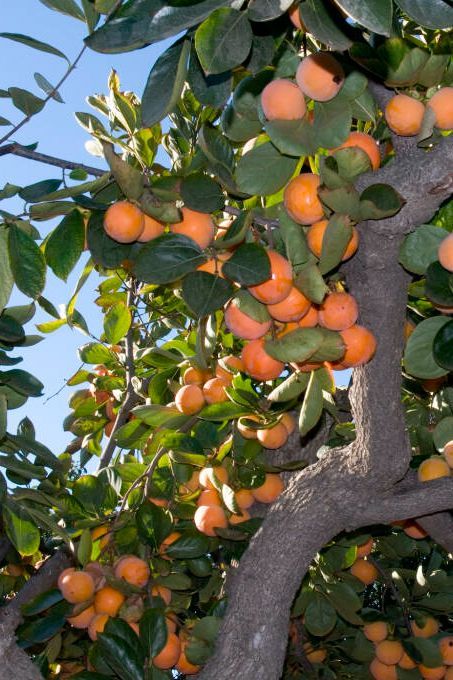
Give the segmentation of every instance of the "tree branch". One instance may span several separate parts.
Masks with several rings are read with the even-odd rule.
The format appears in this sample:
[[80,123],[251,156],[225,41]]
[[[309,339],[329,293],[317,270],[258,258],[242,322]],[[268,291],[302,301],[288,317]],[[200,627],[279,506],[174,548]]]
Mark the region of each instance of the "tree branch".
[[76,169],[81,169],[93,176],[100,177],[104,175],[106,171],[101,170],[97,168],[80,163],[69,161],[42,153],[37,152],[17,143],[12,143],[1,147],[0,148],[0,156],[10,154],[22,157],[49,165],[51,165],[65,169],[71,170]]

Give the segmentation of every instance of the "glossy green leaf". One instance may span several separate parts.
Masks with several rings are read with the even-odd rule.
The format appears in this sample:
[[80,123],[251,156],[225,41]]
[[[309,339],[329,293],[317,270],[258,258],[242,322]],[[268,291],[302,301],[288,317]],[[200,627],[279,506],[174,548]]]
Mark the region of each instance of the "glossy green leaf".
[[[432,435],[434,443],[438,451],[442,452],[444,447],[448,442],[453,441],[453,416],[448,416],[441,419],[436,425],[433,431]],[[453,321],[449,323],[453,325]]]
[[311,33],[320,41],[332,49],[342,51],[347,50],[352,44],[350,39],[344,34],[338,26],[342,24],[338,19],[339,15],[337,13],[336,18],[332,18],[331,7],[323,0],[302,0],[299,7],[300,15],[302,16],[309,33]]
[[418,274],[424,274],[431,263],[437,261],[438,257],[438,249],[441,242],[448,234],[447,230],[431,225],[421,225],[406,237],[401,248],[399,262],[409,271]]
[[[435,336],[433,346],[433,355],[436,362],[439,366],[451,372],[453,371],[453,320],[451,320],[443,326],[440,329]],[[452,440],[453,438],[453,432],[452,434]]]
[[322,249],[319,262],[319,271],[324,275],[339,265],[342,259],[352,235],[352,226],[348,216],[335,214],[330,219],[323,237],[322,245]]
[[108,268],[116,268],[120,266],[122,262],[128,258],[131,248],[131,244],[122,244],[114,240],[107,235],[103,226],[103,215],[99,213],[92,213],[88,223],[87,234],[87,243],[93,259],[96,263]]
[[7,500],[3,507],[3,517],[5,529],[8,537],[18,552],[23,555],[32,555],[38,550],[40,542],[40,532],[36,525],[31,520],[28,514],[16,503],[11,500]]
[[269,279],[271,275],[271,264],[266,251],[263,247],[253,243],[246,243],[238,247],[233,254],[222,266],[222,271],[225,276],[242,285],[247,287],[259,284]]
[[226,102],[230,95],[232,84],[232,78],[231,71],[227,71],[219,74],[206,75],[202,68],[195,50],[192,46],[189,65],[188,78],[189,85],[195,96],[201,104],[218,108],[222,107]]
[[443,661],[438,644],[435,640],[416,637],[412,637],[402,641],[405,650],[413,660],[424,665],[432,668],[442,666]]
[[205,174],[201,173],[193,173],[182,180],[180,189],[182,198],[186,207],[204,213],[211,213],[220,210],[224,207],[225,199],[222,189],[217,182]]
[[139,624],[140,628],[140,638],[144,647],[148,652],[151,657],[156,656],[163,648],[167,642],[168,632],[165,616],[163,610],[154,609],[147,609],[141,619]]
[[34,616],[43,612],[55,604],[62,601],[63,597],[59,589],[55,588],[39,594],[30,600],[25,604],[21,606],[21,611],[24,616]]
[[310,262],[302,268],[298,274],[295,281],[295,285],[308,299],[317,304],[321,303],[328,292],[328,288],[323,278],[317,265]]
[[91,533],[90,529],[85,529],[82,533],[80,537],[78,546],[77,551],[77,559],[79,563],[83,566],[88,563],[91,559],[93,544]]
[[366,0],[366,3],[361,0],[335,0],[336,4],[355,21],[366,28],[375,33],[388,36],[390,35],[392,24],[392,0]]
[[263,323],[267,321],[271,318],[266,305],[261,303],[246,290],[242,289],[236,293],[234,298],[235,306],[242,312],[256,321]]
[[421,379],[432,379],[440,377],[447,374],[448,370],[441,367],[436,361],[433,354],[433,346],[434,340],[437,334],[449,321],[448,317],[438,315],[424,320],[418,324],[408,339],[406,345],[404,356],[404,363],[406,371],[410,374]]
[[58,56],[64,59],[69,63],[68,58],[61,51],[49,44],[35,39],[29,36],[21,34],[16,33],[2,32],[0,36],[1,37],[20,43],[24,44],[34,49],[51,54]]
[[84,15],[75,1],[76,0],[40,0],[40,2],[49,8],[56,11],[61,13],[78,19],[84,22],[85,20]]
[[85,229],[83,217],[79,210],[74,210],[66,216],[58,226],[51,234],[47,241],[45,247],[45,256],[47,263],[53,271],[54,274],[65,281],[73,269],[83,251],[85,239]]
[[381,219],[392,216],[400,210],[404,202],[400,195],[389,185],[377,183],[370,186],[361,193],[360,200],[360,211],[362,220],[366,220],[370,219],[375,220]]
[[428,4],[423,0],[395,0],[397,5],[412,19],[422,26],[434,29],[451,28],[453,25],[453,9],[447,0],[430,0]]
[[307,387],[311,373],[303,372],[298,373],[293,373],[276,387],[272,391],[267,398],[269,401],[278,403],[288,401],[295,399],[304,392]]
[[156,549],[160,546],[163,541],[169,534],[172,528],[172,518],[169,512],[163,508],[157,506],[152,503],[147,502],[140,506],[135,516],[136,518],[137,528],[141,538]]
[[18,288],[26,295],[36,299],[42,292],[44,288],[46,276],[46,266],[44,256],[39,248],[33,239],[15,225],[10,225],[9,230],[8,246],[10,263],[15,282]]
[[97,643],[103,655],[108,658],[115,670],[116,675],[123,680],[143,680],[143,662],[137,658],[134,648],[128,644],[126,640],[114,634],[107,632],[109,623],[120,620],[109,619],[104,633],[99,635]]
[[316,371],[312,371],[310,377],[300,412],[299,417],[299,431],[301,436],[303,437],[312,429],[316,426],[323,412],[323,399],[322,388],[316,375]]
[[304,625],[311,634],[316,636],[323,637],[329,634],[335,626],[337,619],[336,611],[325,596],[320,593],[312,592],[309,602],[304,614]]
[[329,149],[337,147],[346,140],[350,132],[352,124],[352,114],[350,102],[335,98],[331,100],[323,103],[319,102],[315,102],[314,111],[313,134],[315,135],[318,145]]
[[113,345],[118,343],[126,334],[130,328],[132,319],[130,310],[125,303],[117,303],[108,310],[104,318],[104,333],[108,342]]
[[14,369],[7,371],[0,371],[0,384],[6,385],[10,388],[21,394],[28,396],[35,396],[33,397],[41,396],[44,386],[41,382],[28,372],[20,369]]
[[266,352],[276,359],[285,362],[303,362],[309,359],[321,345],[323,338],[321,329],[315,328],[299,328],[291,332],[276,340],[267,340],[265,343]]
[[80,347],[78,352],[81,362],[93,364],[101,364],[110,363],[116,359],[116,355],[107,347],[99,343],[91,342]]
[[215,74],[222,73],[241,64],[249,54],[252,42],[252,32],[247,13],[234,9],[225,7],[215,10],[197,29],[195,35],[195,47],[201,64],[206,74]]
[[199,557],[205,554],[209,549],[209,541],[207,537],[197,532],[194,531],[190,533],[185,533],[173,543],[167,547],[166,554],[170,557],[176,559],[191,559]]
[[234,290],[232,284],[221,277],[205,272],[202,271],[190,273],[185,276],[182,285],[182,295],[184,300],[190,309],[199,317],[204,317],[218,309],[221,309],[227,301],[233,294]]
[[[7,400],[5,394],[0,394],[0,441],[5,437],[7,430]],[[0,497],[1,495],[1,489],[0,491]]]
[[428,265],[426,272],[425,287],[425,294],[433,304],[449,307],[453,306],[453,273],[443,268],[437,260]]
[[292,0],[252,0],[249,4],[248,9],[250,21],[264,22],[273,20],[285,13],[292,4]]
[[259,110],[262,90],[272,80],[272,72],[267,69],[260,72],[255,75],[247,76],[238,83],[234,90],[232,104],[235,112],[241,116],[252,121],[257,121],[259,118]]
[[191,239],[183,235],[170,233],[161,236],[149,242],[143,246],[138,254],[135,264],[135,273],[138,279],[147,283],[168,283],[174,281],[197,268],[205,259],[199,246]]
[[251,119],[238,113],[231,104],[224,108],[221,119],[221,127],[223,132],[227,138],[234,142],[245,142],[255,137],[261,132],[262,124],[259,119]]
[[0,315],[9,300],[14,284],[14,279],[10,264],[7,243],[8,245],[8,231],[2,225],[0,228],[0,269],[1,273],[0,282]]
[[264,127],[272,143],[281,153],[290,156],[306,156],[314,154],[320,144],[314,127],[305,117],[297,120],[276,120],[266,121]]
[[[239,189],[249,194],[264,195],[269,195],[275,193],[283,187],[289,180],[295,171],[298,163],[298,159],[283,155],[270,143],[265,143],[256,147],[240,158],[236,171],[236,177]],[[263,172],[263,168],[272,168],[272,172]]]
[[232,170],[234,166],[234,151],[231,144],[219,130],[208,125],[204,125],[201,129],[198,136],[198,143],[209,162],[215,167],[220,165],[228,171]]
[[55,88],[41,73],[35,72],[34,77],[37,84],[45,93],[51,97],[56,101],[60,103],[64,103],[64,101],[59,93]]
[[211,404],[203,408],[197,415],[198,417],[202,419],[216,422],[221,421],[231,420],[244,415],[249,412],[249,408],[244,407],[231,402],[223,402],[221,403],[217,403]]
[[19,196],[25,201],[30,203],[39,202],[41,198],[57,190],[63,181],[56,179],[50,179],[48,180],[44,180],[22,188],[19,192]]
[[142,98],[142,118],[144,127],[150,127],[161,120],[174,109],[181,95],[187,74],[190,49],[190,42],[182,38],[169,47],[158,59],[151,70],[146,83]]
[[243,211],[232,223],[228,229],[226,235],[216,238],[213,244],[214,247],[220,250],[224,250],[243,242],[248,232],[253,221],[253,213],[250,211]]
[[41,111],[45,104],[44,100],[38,97],[32,93],[24,89],[16,87],[11,87],[8,89],[13,105],[27,116],[32,116]]

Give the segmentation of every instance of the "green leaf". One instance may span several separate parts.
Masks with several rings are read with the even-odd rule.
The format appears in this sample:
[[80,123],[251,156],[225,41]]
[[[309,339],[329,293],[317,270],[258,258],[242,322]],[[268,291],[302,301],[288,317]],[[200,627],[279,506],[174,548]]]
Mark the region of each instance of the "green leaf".
[[438,257],[438,248],[441,242],[448,234],[447,230],[431,225],[421,225],[405,238],[400,253],[399,262],[409,271],[418,274],[424,274],[431,263],[437,261]]
[[[5,394],[0,394],[0,441],[5,437],[7,430],[7,400]],[[1,488],[0,490],[0,497],[1,495]]]
[[402,641],[404,648],[412,659],[418,663],[421,663],[432,668],[442,666],[443,662],[439,649],[438,643],[434,640],[414,637]]
[[421,379],[432,379],[444,376],[449,371],[439,366],[434,357],[433,352],[433,346],[434,340],[437,334],[450,320],[444,316],[440,315],[424,320],[418,324],[408,339],[406,345],[404,356],[404,363],[406,371],[410,374]]
[[191,532],[193,533],[185,533],[173,543],[167,547],[166,554],[170,557],[176,559],[191,559],[199,557],[205,554],[209,551],[209,541],[207,537],[199,533]]
[[315,371],[312,371],[310,377],[308,386],[305,393],[299,417],[299,431],[301,436],[304,437],[318,422],[322,414],[323,408],[323,399],[322,388],[319,382]]
[[75,210],[68,214],[50,235],[45,245],[45,256],[47,263],[58,277],[65,281],[73,269],[83,251],[85,239],[85,229],[83,217],[79,210]]
[[267,340],[265,343],[266,352],[275,359],[285,362],[303,362],[309,359],[321,345],[323,338],[320,328],[300,328],[286,334],[278,340]]
[[239,114],[232,105],[229,105],[224,108],[221,119],[221,128],[226,137],[234,142],[244,142],[257,136],[261,132],[262,124],[259,119],[251,120],[251,119]]
[[208,176],[202,173],[193,173],[182,180],[180,189],[182,198],[185,206],[193,210],[205,213],[211,213],[220,210],[224,207],[225,200],[223,192],[221,188],[217,182]]
[[429,265],[426,272],[425,289],[425,293],[431,302],[438,305],[449,307],[453,306],[453,273],[443,268],[439,262],[435,261]]
[[[240,158],[236,171],[236,177],[239,189],[244,192],[253,195],[268,195],[273,194],[280,190],[289,180],[295,171],[298,163],[298,159],[282,155],[272,144],[268,142],[254,148],[249,152]],[[263,168],[272,168],[272,172],[263,172]]]
[[[453,320],[451,320],[443,326],[440,329],[434,337],[433,350],[433,355],[435,360],[439,366],[453,373],[453,353],[452,349],[453,345]],[[452,440],[453,438],[453,432],[452,434]]]
[[211,404],[202,409],[203,410],[196,415],[202,419],[216,422],[217,421],[222,421],[231,420],[246,414],[250,409],[243,406],[240,406],[232,402],[224,402],[218,403]]
[[0,116],[0,126],[11,126],[13,125],[9,120],[2,116]]
[[195,47],[201,64],[206,74],[216,74],[224,72],[241,64],[249,54],[252,43],[252,30],[246,12],[224,7],[216,10],[197,28],[195,35]]
[[348,216],[335,214],[330,219],[323,237],[322,248],[319,264],[319,270],[322,274],[326,274],[336,267],[341,262],[353,232],[351,223]]
[[85,21],[84,15],[74,0],[40,0],[40,2],[49,8],[56,11],[80,20],[83,22]]
[[264,88],[272,79],[272,72],[268,70],[264,70],[254,75],[245,77],[238,83],[234,90],[232,102],[233,107],[236,113],[252,121],[257,121],[259,118],[259,110],[261,95]]
[[304,156],[313,155],[317,150],[319,145],[316,133],[312,124],[305,117],[297,120],[276,120],[266,121],[264,127],[271,141],[274,145],[282,154],[286,154],[290,156]]
[[370,186],[361,193],[360,200],[360,212],[362,221],[370,219],[376,220],[391,216],[397,213],[401,208],[404,202],[398,193],[389,185],[379,183]]
[[127,259],[131,250],[131,245],[119,243],[108,236],[103,226],[103,215],[99,213],[92,213],[88,223],[87,236],[88,247],[95,262],[104,266],[104,267],[113,269],[119,267],[123,261]]
[[209,643],[213,643],[216,641],[219,631],[221,623],[221,618],[213,616],[206,616],[196,622],[192,630],[192,634],[197,638],[205,641]]
[[50,179],[41,181],[23,188],[19,192],[19,196],[25,201],[29,203],[39,202],[41,198],[52,192],[56,191],[61,184],[61,180],[55,179]]
[[6,385],[17,392],[24,395],[37,397],[42,395],[44,385],[32,375],[26,371],[19,369],[13,369],[9,371],[0,371],[0,383]]
[[38,550],[40,542],[40,531],[30,519],[29,515],[16,503],[8,498],[3,507],[3,519],[6,532],[13,545],[20,554],[25,556],[32,555]]
[[130,310],[125,303],[117,303],[108,310],[104,318],[104,333],[108,342],[113,345],[118,343],[126,334],[130,328],[132,319]]
[[77,559],[79,563],[83,566],[89,562],[91,558],[93,543],[91,535],[91,531],[89,529],[85,529],[81,534],[77,550]]
[[0,314],[1,314],[9,299],[13,288],[14,282],[13,274],[11,268],[9,258],[7,245],[8,241],[8,232],[2,225],[0,228],[0,269],[1,273],[0,282]]
[[244,211],[233,222],[228,229],[226,235],[215,239],[213,246],[218,249],[223,250],[239,244],[244,240],[248,232],[253,221],[253,213],[250,211]]
[[37,50],[55,55],[60,57],[64,59],[69,63],[69,61],[65,54],[56,48],[49,44],[35,39],[29,36],[21,34],[5,32],[1,32],[0,36],[7,39],[24,44],[32,48]]
[[163,508],[157,506],[152,503],[146,502],[138,509],[135,517],[139,534],[141,538],[156,549],[160,546],[164,539],[170,534],[172,527],[172,518],[169,512]]
[[74,482],[73,489],[73,496],[84,508],[89,513],[93,513],[98,514],[102,509],[106,491],[106,489],[98,478],[92,475],[83,475]]
[[184,277],[182,287],[182,295],[184,300],[190,309],[199,317],[203,317],[223,307],[224,305],[233,294],[234,290],[231,283],[220,277],[206,272],[201,271],[190,273]]
[[168,632],[164,612],[158,609],[147,609],[140,620],[140,638],[143,645],[150,657],[156,656],[163,648],[167,642]]
[[432,434],[434,443],[437,449],[442,452],[444,448],[445,444],[453,440],[453,416],[448,416],[439,421],[436,425],[434,429]]
[[227,71],[219,74],[206,75],[203,71],[194,47],[192,47],[188,74],[188,81],[191,89],[198,101],[205,106],[211,106],[215,108],[219,108],[223,106],[229,98],[232,86],[232,80],[231,71]]
[[196,269],[205,259],[199,246],[191,239],[183,235],[170,233],[161,236],[145,244],[140,250],[135,263],[135,273],[138,279],[147,283],[169,283]]
[[[115,670],[115,674],[122,680],[143,680],[143,662],[137,655],[133,647],[123,638],[117,635],[107,632],[111,628],[111,624],[120,624],[129,625],[121,620],[110,618],[107,623],[106,630],[97,638],[97,643],[103,655],[108,659]],[[134,634],[132,630],[130,628],[131,633]]]
[[269,401],[278,403],[292,400],[297,398],[304,392],[308,385],[310,373],[304,372],[294,373],[287,378],[281,383],[269,394],[267,398]]
[[308,30],[308,32],[313,34],[316,38],[329,47],[334,50],[343,51],[348,50],[352,43],[349,38],[337,27],[342,24],[337,13],[336,17],[332,17],[332,8],[323,0],[302,0],[299,6],[300,15],[303,16],[304,23]]
[[266,305],[262,304],[247,291],[248,290],[241,289],[236,294],[234,298],[235,306],[242,312],[256,321],[263,323],[267,321],[271,318]]
[[172,112],[180,98],[188,70],[188,61],[190,50],[190,42],[182,38],[172,45],[161,55],[152,68],[148,77],[142,97],[142,117],[144,127],[150,127],[162,120],[168,113]]
[[15,87],[11,87],[8,89],[13,105],[28,116],[32,116],[41,111],[45,104],[45,101],[32,93],[24,89]]
[[231,258],[224,263],[222,267],[222,271],[225,276],[242,285],[247,287],[259,284],[269,279],[271,275],[271,266],[269,258],[265,249],[257,244],[253,243],[246,243],[238,247],[234,252]]
[[312,592],[309,602],[304,614],[304,625],[311,634],[316,636],[323,637],[329,634],[335,626],[337,619],[336,611],[326,598],[325,596],[316,592]]
[[88,343],[80,347],[78,352],[81,362],[93,364],[101,364],[110,363],[116,359],[116,355],[111,350],[99,343]]
[[353,625],[362,625],[362,618],[356,613],[363,606],[360,598],[350,585],[344,582],[339,581],[339,582],[330,583],[326,589],[326,594],[329,600],[340,616]]
[[423,0],[396,0],[396,4],[411,18],[419,24],[428,28],[437,29],[450,28],[453,24],[453,9],[447,0],[430,0],[429,5]]
[[383,35],[389,36],[392,28],[392,0],[368,0],[364,3],[363,0],[336,0],[336,2],[354,21],[375,33]]
[[46,275],[46,265],[44,256],[39,248],[31,237],[15,225],[11,225],[9,228],[8,246],[10,263],[15,282],[20,291],[31,298],[36,299],[42,292],[44,288]]
[[350,132],[352,123],[352,113],[350,103],[340,99],[335,98],[326,102],[315,102],[314,109],[313,133],[316,137],[318,145],[328,149],[336,147],[343,143],[347,138]]
[[307,263],[298,274],[294,284],[308,299],[317,304],[321,304],[329,289],[328,289],[317,265],[313,263]]
[[219,130],[206,124],[201,129],[198,138],[198,143],[204,154],[210,163],[214,166],[221,165],[226,171],[231,171],[234,166],[234,151],[232,146],[228,140],[224,137]]
[[51,97],[56,101],[60,103],[64,103],[64,101],[59,93],[51,83],[40,73],[36,72],[34,75],[35,80],[37,84],[45,93]]
[[59,589],[52,589],[38,595],[21,606],[21,613],[25,616],[34,616],[43,612],[52,606],[63,600],[63,597]]

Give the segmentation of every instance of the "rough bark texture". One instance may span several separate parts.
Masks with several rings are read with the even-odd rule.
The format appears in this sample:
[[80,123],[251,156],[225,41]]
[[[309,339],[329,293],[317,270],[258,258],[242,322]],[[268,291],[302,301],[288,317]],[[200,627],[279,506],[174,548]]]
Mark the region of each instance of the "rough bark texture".
[[[440,205],[452,192],[453,140],[445,138],[437,147],[428,151],[417,148],[414,140],[395,140],[397,156],[381,170],[362,176],[358,188],[362,190],[371,183],[381,182],[391,184],[406,201],[398,215],[388,219],[359,224],[361,245],[345,270],[348,286],[359,302],[361,323],[372,330],[378,341],[376,356],[367,366],[355,370],[349,397],[358,436],[354,443],[317,461],[316,455],[320,442],[309,448],[307,458],[312,465],[291,476],[288,486],[278,503],[273,505],[242,559],[229,584],[229,603],[215,654],[197,677],[201,680],[248,680],[253,678],[280,679],[286,650],[290,607],[304,574],[317,551],[338,533],[370,524],[426,515],[422,521],[427,530],[446,547],[453,545],[453,517],[446,510],[451,507],[453,480],[446,479],[420,484],[408,470],[410,451],[401,402],[401,362],[408,276],[398,263],[399,249],[406,234],[430,219]],[[379,86],[376,91],[384,102],[389,93]],[[292,454],[296,458],[305,458],[303,450]],[[450,537],[445,540],[446,528]]]

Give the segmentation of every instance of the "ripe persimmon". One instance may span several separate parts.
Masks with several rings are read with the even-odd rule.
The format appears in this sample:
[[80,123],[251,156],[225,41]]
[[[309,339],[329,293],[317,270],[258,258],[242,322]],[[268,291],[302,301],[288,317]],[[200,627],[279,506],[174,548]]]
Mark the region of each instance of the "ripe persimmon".
[[215,487],[211,480],[211,476],[214,475],[217,480],[220,484],[228,483],[228,471],[222,466],[211,467],[212,468],[207,467],[202,469],[199,474],[199,485],[207,489],[215,489]]
[[201,249],[205,249],[211,243],[214,238],[214,222],[209,214],[203,213],[184,207],[182,210],[182,221],[170,226],[170,231],[177,234],[181,234],[190,238],[198,244]]
[[453,129],[453,87],[444,87],[440,89],[432,96],[427,105],[435,114],[435,126],[440,129],[445,130],[449,130]]
[[310,642],[307,642],[303,644],[304,655],[310,663],[322,663],[325,661],[327,654],[326,650],[322,648],[314,648]]
[[296,80],[299,87],[305,95],[316,101],[324,102],[330,100],[338,93],[342,86],[344,81],[344,72],[342,67],[336,59],[328,52],[317,52],[319,53],[309,55],[303,58],[297,69],[296,76]]
[[[376,349],[376,340],[372,332],[360,325],[353,325],[352,327],[340,332],[345,346],[345,353],[340,361],[342,368],[349,368],[359,366],[365,364],[374,356]],[[332,364],[333,368],[336,365]]]
[[289,412],[285,412],[280,418],[279,422],[284,425],[288,433],[288,436],[292,434],[295,430],[297,426],[297,424],[293,416]]
[[160,585],[154,585],[151,589],[151,595],[154,597],[160,597],[168,607],[170,603],[172,598],[172,593],[170,589],[164,586]]
[[110,542],[112,537],[109,526],[107,525],[101,525],[91,530],[91,535],[92,541],[96,541],[96,540],[100,539],[99,546],[101,550],[105,549]]
[[87,628],[96,614],[95,610],[94,605],[90,605],[77,614],[67,617],[68,623],[72,626],[79,629],[83,629]]
[[230,332],[231,332],[237,337],[242,339],[251,340],[257,339],[265,335],[269,330],[272,324],[272,320],[261,322],[257,321],[246,314],[240,309],[235,298],[225,306],[224,316],[225,324]]
[[300,6],[298,1],[289,7],[288,11],[288,15],[291,21],[295,27],[301,30],[305,31],[306,29],[302,22],[300,15]]
[[218,377],[231,382],[234,375],[238,372],[244,371],[244,366],[241,358],[233,355],[227,355],[226,357],[221,357],[223,364],[228,368],[226,369],[218,362],[215,368],[215,375]]
[[444,456],[446,461],[450,468],[453,468],[453,440],[448,442],[444,445],[443,454]]
[[162,542],[159,548],[159,552],[161,557],[166,560],[171,559],[165,555],[167,548],[181,537],[181,532],[171,532]]
[[313,305],[311,305],[307,312],[297,323],[297,327],[314,327],[318,324],[318,320],[319,316],[318,309]]
[[319,309],[319,325],[325,328],[336,331],[341,331],[351,327],[356,323],[358,317],[359,311],[358,305],[355,298],[351,295],[345,292],[333,292],[326,296]]
[[135,205],[127,201],[121,201],[113,204],[108,208],[105,214],[103,223],[104,229],[111,238],[121,243],[131,243],[138,240],[144,228],[144,213]]
[[369,585],[375,581],[378,576],[378,572],[375,566],[370,562],[363,558],[359,558],[353,564],[350,569],[351,574],[359,580],[365,585]]
[[304,225],[309,225],[321,220],[324,214],[324,209],[318,196],[317,191],[320,184],[320,179],[318,175],[311,173],[302,173],[289,182],[284,191],[284,205],[289,215],[297,222]]
[[[310,226],[307,232],[307,243],[312,253],[319,258],[321,255],[324,235],[328,225],[328,220],[320,220]],[[341,260],[344,261],[348,260],[357,250],[359,242],[359,237],[357,229],[353,227],[351,236]]]
[[377,643],[375,649],[376,657],[383,663],[390,665],[397,664],[400,660],[403,654],[403,648],[401,643],[397,640],[384,640]]
[[236,525],[248,520],[251,518],[250,513],[245,509],[241,509],[240,513],[238,514],[232,514],[229,519],[229,523],[232,525]]
[[381,161],[379,147],[377,142],[371,135],[358,131],[354,131],[349,134],[347,138],[336,150],[353,147],[357,147],[364,151],[368,156],[373,170],[377,170],[380,166]]
[[424,680],[442,680],[445,676],[446,670],[446,666],[430,667],[426,666],[422,664],[418,664],[418,669],[421,676]]
[[440,639],[438,643],[440,653],[442,657],[443,663],[448,666],[453,666],[453,637],[451,634],[450,636],[446,636]]
[[201,387],[196,384],[190,384],[182,387],[178,390],[175,396],[175,404],[177,409],[182,413],[186,415],[192,415],[199,412],[205,404],[205,398]]
[[205,401],[209,404],[219,403],[228,401],[228,396],[225,390],[225,388],[229,386],[229,382],[228,382],[222,378],[215,377],[208,380],[203,386],[202,390]]
[[356,555],[357,558],[361,558],[365,557],[371,553],[373,546],[373,539],[371,536],[367,541],[357,546],[357,550]]
[[306,110],[305,98],[299,87],[294,83],[286,79],[280,78],[272,81],[266,85],[261,94],[261,104],[265,117],[269,120],[295,120],[303,118]]
[[284,483],[279,474],[271,473],[266,473],[265,478],[265,482],[259,487],[251,490],[256,501],[263,503],[272,503],[278,498],[284,489]]
[[58,582],[58,586],[64,598],[70,603],[75,604],[83,602],[93,597],[95,589],[95,584],[91,575],[83,571],[69,570],[64,570],[67,572],[59,576]]
[[423,460],[418,469],[418,479],[423,482],[432,480],[443,477],[448,477],[451,473],[449,465],[442,456],[431,456],[430,458]]
[[288,438],[288,432],[284,424],[278,423],[271,427],[266,429],[261,429],[257,431],[257,437],[260,442],[265,448],[274,450],[279,448],[285,444]]
[[403,651],[403,654],[398,664],[399,667],[406,670],[410,670],[416,668],[417,664],[413,661],[406,651]]
[[181,652],[178,660],[175,666],[176,670],[180,673],[184,675],[192,675],[196,674],[200,670],[200,666],[193,664],[188,660],[184,650],[185,645],[181,643]]
[[437,634],[439,630],[439,624],[437,620],[433,617],[427,615],[422,626],[418,626],[415,620],[411,621],[411,627],[412,633],[415,637],[428,638],[432,636]]
[[210,372],[200,369],[196,367],[190,366],[184,371],[183,376],[183,381],[184,385],[189,385],[193,384],[198,385],[203,385],[205,381],[212,377]]
[[297,321],[300,319],[307,313],[311,306],[311,302],[294,286],[292,286],[288,295],[279,303],[266,305],[271,316],[278,321],[285,322]]
[[442,240],[439,246],[438,251],[438,258],[441,265],[449,272],[453,272],[453,233],[451,233]]
[[399,136],[415,136],[420,132],[425,110],[424,104],[420,101],[413,98],[405,94],[398,94],[390,99],[385,108],[385,118],[390,129]]
[[278,377],[284,368],[284,364],[270,356],[264,349],[264,340],[262,339],[253,340],[246,344],[242,352],[242,358],[244,365],[244,371],[249,375],[257,380],[264,381],[272,380]]
[[[245,439],[257,439],[257,430],[252,427],[247,426],[241,418],[237,422],[237,429]],[[260,420],[256,415],[251,414],[244,417],[244,419],[251,420],[256,422],[260,422]]]
[[115,569],[115,578],[122,579],[131,584],[140,587],[144,587],[148,582],[150,575],[150,570],[148,564],[142,559],[133,555],[127,555],[120,558],[116,564]]
[[382,621],[376,621],[364,625],[363,632],[366,638],[371,641],[377,643],[382,641],[386,639],[388,635],[388,626],[386,622]]
[[115,617],[125,600],[125,596],[119,591],[107,585],[97,591],[94,598],[94,605],[97,614],[107,614],[110,616]]
[[169,633],[167,637],[167,642],[163,648],[156,656],[152,658],[152,662],[155,667],[163,670],[171,668],[176,664],[180,656],[181,650],[181,646],[179,638],[175,633]]
[[204,489],[200,494],[197,500],[197,507],[204,505],[204,506],[213,505],[222,506],[219,493],[214,489]]
[[369,667],[370,672],[375,680],[398,680],[397,670],[395,665],[388,665],[383,663],[376,658],[374,658]]
[[92,619],[88,627],[88,634],[91,640],[96,641],[98,633],[102,633],[108,621],[109,617],[107,614],[96,614]]
[[410,537],[417,540],[425,538],[428,534],[416,521],[412,520],[407,520],[409,521],[404,522],[403,529],[404,533]]
[[255,498],[251,490],[247,489],[241,489],[235,492],[235,499],[238,506],[240,508],[243,510],[247,509],[252,506],[255,501]]
[[214,505],[210,505],[208,506],[199,506],[195,512],[194,517],[194,521],[195,525],[200,532],[212,537],[216,536],[215,528],[228,528],[228,520],[222,507]]
[[144,214],[144,226],[143,230],[137,239],[138,242],[142,243],[147,242],[156,238],[164,233],[165,226],[160,222],[152,217]]
[[264,304],[271,305],[280,302],[287,297],[291,290],[293,281],[292,270],[290,262],[276,251],[272,250],[268,250],[267,255],[269,259],[271,268],[271,277],[262,283],[248,287],[249,292],[257,299]]

